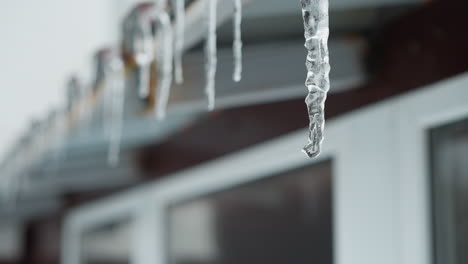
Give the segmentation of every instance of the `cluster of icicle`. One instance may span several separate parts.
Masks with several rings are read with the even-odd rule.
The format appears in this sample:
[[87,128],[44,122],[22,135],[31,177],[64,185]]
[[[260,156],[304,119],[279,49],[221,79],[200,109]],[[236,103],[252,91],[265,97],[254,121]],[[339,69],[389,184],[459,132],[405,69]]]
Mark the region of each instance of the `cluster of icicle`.
[[[217,13],[218,0],[208,0],[208,34],[205,46],[206,60],[206,83],[205,92],[208,98],[208,109],[213,110],[215,106],[215,81],[217,62],[216,30],[217,20],[216,11]],[[234,40],[233,44],[234,64],[233,80],[238,83],[241,79],[242,69],[242,46],[241,33],[242,11],[242,4],[241,0],[234,0]]]
[[[150,15],[143,15],[139,17],[139,26],[141,33],[140,38],[135,39],[136,44],[135,60],[140,69],[140,94],[143,98],[147,97],[149,93],[150,65],[155,58],[158,63],[159,75],[159,93],[156,113],[158,119],[164,119],[166,112],[166,107],[168,102],[170,89],[172,81],[172,72],[174,72],[174,78],[177,84],[183,83],[184,77],[183,78],[182,60],[184,45],[185,23],[185,0],[174,0],[173,4],[175,17],[175,34],[173,34],[169,16],[166,10],[167,0],[162,0],[155,4]],[[205,72],[205,90],[208,100],[208,109],[214,109],[215,103],[215,80],[217,64],[217,49],[216,40],[217,16],[218,0],[206,0],[207,8],[207,36],[205,44],[206,63]],[[234,67],[233,80],[237,82],[241,80],[242,66],[242,48],[241,33],[242,5],[241,0],[233,0],[235,9],[234,16],[234,41],[233,45],[234,61]],[[161,30],[158,33],[156,42],[154,41],[151,30],[151,21],[158,21]],[[153,47],[154,43],[158,43],[158,46]]]
[[21,181],[23,178],[24,173],[21,169],[22,166],[29,165],[26,160],[21,159],[21,155],[27,157],[25,148],[21,144],[22,149],[15,149],[14,153],[9,153],[8,159],[3,163],[1,167],[0,182],[0,191],[1,199],[0,201],[2,206],[8,209],[13,209],[16,204],[16,201],[19,195]]
[[307,73],[307,78],[305,84],[308,89],[308,95],[305,100],[308,109],[308,113],[310,121],[309,128],[308,144],[302,149],[311,158],[318,156],[320,154],[323,138],[324,124],[325,120],[324,115],[324,106],[328,90],[330,86],[329,79],[330,66],[329,62],[328,43],[329,30],[328,21],[328,0],[301,0],[302,10],[304,25],[305,46],[308,52],[306,61]]
[[[149,12],[144,12],[138,16],[138,25],[139,33],[133,41],[135,62],[139,68],[139,96],[145,98],[149,96],[149,89],[151,62],[156,61],[158,65],[158,90],[156,116],[159,120],[164,119],[169,98],[173,75],[176,83],[180,84],[184,82],[182,62],[184,47],[185,21],[185,0],[174,0],[173,4],[175,17],[175,33],[173,33],[172,25],[167,10],[168,0],[160,0],[148,8]],[[206,0],[207,8],[207,36],[205,44],[206,63],[205,72],[205,91],[208,101],[208,109],[213,110],[215,106],[215,82],[217,63],[217,45],[216,40],[217,16],[218,0]],[[241,0],[234,0],[234,41],[233,45],[234,61],[234,67],[233,80],[237,82],[241,81],[242,67],[242,43],[241,38],[242,4]],[[121,129],[122,121],[117,121],[118,118],[122,118],[121,109],[123,99],[113,99],[112,114],[112,127],[108,130],[113,131],[109,152],[109,164],[115,164],[118,160],[120,133],[114,132]],[[159,30],[154,38],[151,26],[152,21],[157,21]],[[118,92],[113,92],[113,96],[124,96],[119,87]],[[112,86],[119,85],[117,81],[113,81],[108,84]]]
[[[8,157],[5,160],[0,169],[0,205],[3,205],[6,209],[15,210],[17,203],[20,198],[21,191],[30,188],[31,184],[28,170],[45,151],[52,146],[53,149],[58,148],[62,141],[64,133],[64,118],[61,111],[52,111],[44,122],[40,122],[36,121],[32,122],[28,133],[19,140],[12,152],[8,153]],[[54,167],[50,167],[48,173],[54,173]]]
[[[184,46],[185,24],[185,0],[174,0],[175,30],[173,30],[168,8],[168,0],[155,0],[154,3],[146,6],[148,12],[138,18],[139,33],[133,40],[135,62],[139,69],[139,95],[145,99],[149,94],[149,85],[151,74],[151,64],[154,60],[157,64],[158,76],[158,88],[156,116],[159,120],[165,118],[173,76],[176,83],[181,84],[184,80],[183,76],[182,61]],[[46,151],[47,145],[52,145],[55,154],[49,172],[52,173],[56,170],[63,158],[63,151],[68,122],[66,114],[58,111],[50,119],[48,132],[40,133],[34,128],[34,134],[29,138],[34,138],[34,142],[22,143],[1,167],[0,188],[0,200],[14,202],[18,197],[20,181],[23,183],[26,173],[22,168],[26,168],[42,153]],[[122,133],[125,91],[125,66],[119,49],[112,49],[106,53],[102,66],[104,90],[104,109],[105,127],[104,131],[109,138],[108,161],[109,165],[114,166],[119,162],[120,145]],[[215,81],[217,62],[217,53],[216,36],[218,0],[204,0],[206,4],[207,16],[207,34],[205,46],[206,61],[205,92],[208,98],[208,109],[212,110],[215,105]],[[242,66],[242,43],[241,38],[242,0],[233,0],[234,4],[234,40],[233,44],[234,62],[233,80],[237,82],[241,80]],[[77,94],[79,89],[76,83],[72,83],[69,91],[69,102],[82,100],[82,95]],[[69,106],[68,112],[77,111],[81,119],[86,107],[78,105]],[[152,30],[152,21],[158,22],[158,31],[155,37]],[[48,139],[44,141],[43,137],[47,135]]]
[[[144,6],[142,11],[137,15],[137,32],[133,40],[133,55],[139,70],[140,75],[139,80],[139,93],[140,97],[145,98],[149,95],[149,88],[151,63],[155,60],[158,64],[158,82],[159,92],[156,114],[158,119],[164,119],[166,112],[166,108],[169,97],[169,91],[172,83],[173,39],[173,34],[172,27],[169,15],[166,10],[167,1],[162,1],[162,3]],[[155,41],[152,30],[152,25],[153,21],[157,22],[159,30]]]
[[[207,0],[208,6],[207,8],[208,12],[208,34],[205,46],[206,62],[206,81],[205,92],[208,98],[208,109],[213,110],[215,106],[215,81],[217,62],[217,53],[216,36],[217,18],[216,14],[217,12],[218,0]],[[233,80],[238,83],[241,79],[242,69],[242,46],[241,33],[242,11],[242,4],[241,0],[234,0],[234,40],[233,44],[234,64]]]

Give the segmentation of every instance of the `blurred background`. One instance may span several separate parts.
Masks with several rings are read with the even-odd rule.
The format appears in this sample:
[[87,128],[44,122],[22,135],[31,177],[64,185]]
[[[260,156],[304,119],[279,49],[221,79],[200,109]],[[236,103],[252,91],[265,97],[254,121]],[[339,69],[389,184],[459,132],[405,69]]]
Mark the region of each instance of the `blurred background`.
[[[160,57],[153,58],[143,65],[137,56],[144,32],[139,22],[147,16],[153,2],[130,0],[49,0],[33,1],[17,0],[0,2],[0,143],[0,264],[45,263],[119,263],[226,264],[230,263],[413,264],[468,264],[468,69],[467,0],[330,0],[330,89],[326,104],[327,121],[323,153],[318,159],[308,159],[300,150],[307,140],[308,115],[306,106],[304,30],[299,0],[242,0],[243,73],[241,82],[233,82],[233,0],[217,0],[217,41],[216,108],[208,112],[205,94],[205,62],[204,45],[207,29],[207,0],[183,0],[185,13],[183,55],[184,83],[172,83],[166,118],[158,121],[154,113],[159,103]],[[157,47],[163,45],[160,36],[164,28],[164,20],[150,20],[149,36]],[[176,28],[176,1],[155,1]],[[143,85],[149,92],[144,97],[138,93]],[[144,82],[144,69],[152,72]]]

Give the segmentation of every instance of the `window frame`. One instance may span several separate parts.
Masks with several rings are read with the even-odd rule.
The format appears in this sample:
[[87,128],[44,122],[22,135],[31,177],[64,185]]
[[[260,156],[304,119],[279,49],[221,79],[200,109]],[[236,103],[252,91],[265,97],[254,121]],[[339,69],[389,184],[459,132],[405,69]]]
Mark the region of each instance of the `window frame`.
[[156,181],[73,210],[66,216],[63,228],[63,243],[62,264],[80,264],[80,236],[86,230],[110,222],[118,217],[129,216],[134,220],[134,244],[131,260],[131,264],[156,263],[166,263],[167,259],[165,247],[166,209],[170,204],[271,176],[280,172],[332,159],[333,183],[333,197],[334,259],[337,264],[359,263],[364,264],[424,264],[431,263],[431,247],[429,181],[426,132],[429,128],[468,116],[468,105],[465,101],[468,96],[468,73],[380,103],[363,108],[329,121],[326,126],[324,147],[321,155],[312,161],[299,151],[306,139],[307,133],[304,129],[233,154],[178,172]]

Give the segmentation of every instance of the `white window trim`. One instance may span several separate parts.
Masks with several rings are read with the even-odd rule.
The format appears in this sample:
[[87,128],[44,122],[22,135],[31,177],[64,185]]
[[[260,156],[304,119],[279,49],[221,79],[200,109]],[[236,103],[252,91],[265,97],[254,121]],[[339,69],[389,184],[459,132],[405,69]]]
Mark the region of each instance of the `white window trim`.
[[437,83],[428,88],[421,91],[417,91],[399,99],[400,116],[398,123],[399,130],[398,135],[399,140],[398,145],[400,162],[398,175],[399,179],[399,197],[400,219],[399,223],[401,236],[400,243],[401,260],[395,263],[409,264],[413,263],[432,264],[432,225],[430,187],[429,145],[428,130],[443,125],[468,117],[468,74],[465,73],[449,80]]

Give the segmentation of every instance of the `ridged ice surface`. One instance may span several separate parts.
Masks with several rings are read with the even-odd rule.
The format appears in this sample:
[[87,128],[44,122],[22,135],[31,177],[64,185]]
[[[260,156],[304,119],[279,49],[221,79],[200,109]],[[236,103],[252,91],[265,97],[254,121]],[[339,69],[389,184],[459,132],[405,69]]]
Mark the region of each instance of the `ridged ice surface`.
[[328,0],[301,0],[302,10],[304,25],[305,46],[308,52],[306,61],[307,73],[307,78],[305,84],[308,89],[308,94],[305,101],[308,109],[308,113],[310,121],[309,128],[308,144],[302,150],[311,158],[318,156],[320,154],[325,121],[324,116],[324,109],[326,97],[330,86],[329,77],[330,67],[329,63],[328,42],[329,31],[328,14]]
[[208,32],[207,39],[205,44],[206,64],[206,81],[205,92],[207,96],[208,100],[208,109],[213,110],[215,106],[215,82],[217,63],[217,39],[216,34],[217,18],[216,14],[217,12],[217,8],[218,0],[207,0],[208,8]]
[[234,0],[234,40],[233,45],[234,63],[234,67],[233,80],[237,82],[241,81],[242,75],[242,43],[241,34],[242,12],[242,4],[241,0]]

